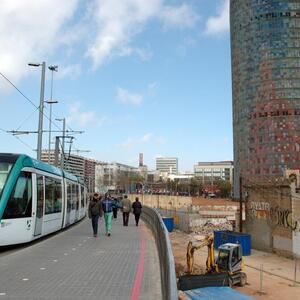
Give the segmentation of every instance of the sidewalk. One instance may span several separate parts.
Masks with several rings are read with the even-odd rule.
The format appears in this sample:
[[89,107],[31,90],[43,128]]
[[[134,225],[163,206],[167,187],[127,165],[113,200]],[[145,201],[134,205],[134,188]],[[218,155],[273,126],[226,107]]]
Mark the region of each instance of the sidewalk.
[[121,222],[120,213],[118,219],[113,221],[111,238],[104,235],[104,223],[101,219],[100,230],[100,237],[92,238],[92,228],[89,220],[87,219],[60,233],[24,248],[0,257],[0,299],[103,299],[107,300],[128,299],[161,299],[161,288],[159,262],[155,242],[150,230],[141,221],[141,226],[135,227],[132,216],[128,227],[123,227]]

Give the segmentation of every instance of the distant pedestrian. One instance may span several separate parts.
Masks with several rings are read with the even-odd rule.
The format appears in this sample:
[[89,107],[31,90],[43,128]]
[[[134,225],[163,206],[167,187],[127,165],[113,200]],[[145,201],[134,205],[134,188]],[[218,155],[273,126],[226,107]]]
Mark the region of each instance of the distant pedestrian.
[[127,195],[124,195],[124,199],[122,201],[123,220],[123,226],[128,226],[129,219],[129,215],[131,211],[131,202],[128,198]]
[[117,219],[118,205],[118,200],[115,196],[113,199],[113,218],[116,219]]
[[109,194],[105,194],[105,197],[103,201],[102,199],[102,208],[104,212],[105,225],[106,229],[106,235],[109,236],[111,235],[112,222],[113,212],[113,207],[114,205],[112,200]]
[[98,225],[99,217],[103,216],[102,215],[101,197],[98,193],[94,193],[91,200],[90,201],[88,209],[88,215],[92,222],[93,234],[94,232],[94,237],[97,237],[98,229]]
[[138,226],[140,216],[142,212],[142,206],[141,201],[140,203],[138,196],[137,198],[136,196],[135,201],[132,205],[133,213],[135,216],[136,226]]

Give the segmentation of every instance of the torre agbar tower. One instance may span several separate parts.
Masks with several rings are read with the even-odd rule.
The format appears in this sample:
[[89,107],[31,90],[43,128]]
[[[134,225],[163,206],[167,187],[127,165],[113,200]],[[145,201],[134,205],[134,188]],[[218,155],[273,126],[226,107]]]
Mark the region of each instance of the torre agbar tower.
[[245,181],[252,181],[257,182],[282,177],[284,169],[300,169],[300,0],[230,0],[230,7],[231,45],[232,67],[233,113],[234,163],[234,195],[237,199],[239,195],[239,182],[240,176]]

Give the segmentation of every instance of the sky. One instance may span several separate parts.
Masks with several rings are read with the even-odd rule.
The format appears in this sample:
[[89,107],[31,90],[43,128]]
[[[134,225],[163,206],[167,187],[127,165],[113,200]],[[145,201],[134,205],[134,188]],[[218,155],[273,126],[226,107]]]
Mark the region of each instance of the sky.
[[[29,62],[41,63],[45,61],[47,66],[58,65],[58,72],[53,73],[53,98],[59,102],[53,105],[52,128],[61,131],[62,123],[54,119],[66,117],[68,130],[81,131],[85,133],[74,135],[72,150],[87,150],[91,152],[77,152],[81,155],[108,162],[116,161],[137,167],[139,153],[144,153],[144,163],[151,169],[155,169],[155,157],[160,156],[178,157],[180,171],[192,171],[194,164],[200,161],[233,160],[231,72],[229,21],[229,0],[67,0],[1,0],[0,23],[0,152],[24,153],[36,158],[37,134],[13,136],[5,131],[13,130],[36,131],[38,127],[38,109],[40,94],[41,67],[28,67]],[[51,71],[47,69],[45,85],[45,101],[51,98]],[[48,149],[48,132],[43,133],[43,148]],[[49,119],[44,117],[44,130],[49,130]],[[45,104],[44,114],[49,118],[49,104]]]

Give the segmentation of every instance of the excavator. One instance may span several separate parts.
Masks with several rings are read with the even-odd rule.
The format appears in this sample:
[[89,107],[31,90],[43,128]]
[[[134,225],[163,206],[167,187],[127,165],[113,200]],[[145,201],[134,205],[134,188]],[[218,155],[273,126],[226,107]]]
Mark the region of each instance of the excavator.
[[[244,268],[244,264],[242,254],[242,248],[240,244],[227,243],[219,246],[218,249],[218,256],[215,261],[214,244],[214,239],[213,235],[208,235],[199,245],[195,245],[190,241],[187,247],[187,263],[188,275],[182,276],[179,279],[179,288],[182,290],[201,287],[226,285],[231,286],[238,284],[241,286],[245,285],[247,281],[247,275],[243,272]],[[194,274],[194,252],[207,246],[208,254],[206,262],[206,273],[201,275]]]

